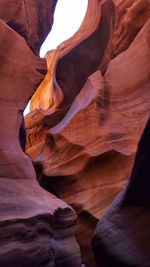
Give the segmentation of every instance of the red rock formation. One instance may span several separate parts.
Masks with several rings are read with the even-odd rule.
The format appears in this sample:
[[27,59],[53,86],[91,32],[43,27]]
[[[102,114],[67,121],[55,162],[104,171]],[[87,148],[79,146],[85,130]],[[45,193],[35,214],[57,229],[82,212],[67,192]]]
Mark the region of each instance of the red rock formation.
[[[62,201],[44,190],[39,185],[30,159],[22,150],[19,141],[19,132],[22,121],[22,113],[29,99],[43,79],[47,70],[45,60],[40,58],[34,54],[27,44],[22,35],[26,38],[32,49],[37,50],[51,23],[47,18],[49,11],[46,6],[49,2],[50,7],[54,6],[57,1],[17,1],[0,1],[0,16],[3,20],[0,19],[0,117],[0,125],[1,129],[0,134],[0,212],[0,266],[15,267],[27,267],[34,266],[38,267],[55,266],[67,267],[74,266],[74,267],[81,266],[80,253],[79,248],[74,237],[76,215],[72,208]],[[47,12],[43,14],[43,26],[45,30],[42,34],[38,33],[38,27],[36,18],[40,10],[34,7],[37,3]],[[30,28],[28,33],[28,19],[30,19]],[[26,11],[29,12],[27,16]]]
[[123,267],[130,266],[143,267],[150,266],[150,242],[148,238],[150,234],[149,222],[150,218],[150,197],[149,192],[150,182],[149,178],[150,168],[150,145],[149,141],[150,131],[150,118],[139,143],[139,144],[131,176],[127,188],[119,194],[97,225],[96,231],[93,240],[93,246],[98,267],[102,266],[112,267],[110,266]]
[[[117,194],[125,186],[131,170],[138,141],[150,111],[149,99],[150,95],[150,72],[149,54],[150,5],[149,1],[125,1],[119,0],[107,1],[89,1],[88,12],[78,34],[59,46],[57,50],[47,55],[49,70],[53,84],[48,82],[48,75],[39,88],[38,94],[33,97],[32,108],[38,107],[26,117],[27,139],[27,152],[34,161],[35,166],[41,185],[49,191],[57,195],[75,208],[78,213],[78,219],[77,238],[81,246],[82,255],[88,267],[93,267],[94,263],[89,245],[96,223]],[[87,16],[92,11],[94,22],[91,28],[87,27],[88,23]],[[44,92],[45,87],[47,99],[42,98],[40,91]],[[80,31],[81,29],[81,42],[80,39]],[[99,253],[97,248],[96,255]]]
[[[88,266],[94,266],[89,243],[97,221],[119,191],[124,187],[131,168],[138,140],[149,112],[149,55],[149,1],[95,1],[90,1],[86,17],[78,33],[70,40],[61,45],[56,52],[53,67],[47,74],[52,76],[50,85],[47,75],[41,86],[47,86],[48,99],[40,102],[47,111],[36,110],[31,113],[26,120],[28,138],[27,151],[34,160],[39,180],[42,186],[63,199],[78,211],[77,237],[82,249],[82,255]],[[75,215],[72,209],[63,202],[41,189],[37,183],[31,163],[28,157],[22,152],[18,138],[22,117],[22,112],[28,100],[44,77],[46,70],[45,61],[40,59],[28,48],[27,43],[34,52],[38,53],[39,47],[51,25],[52,17],[47,17],[48,12],[39,17],[39,10],[45,11],[45,7],[48,3],[51,11],[55,7],[55,1],[1,1],[0,18],[0,41],[1,95],[0,115],[1,134],[0,206],[1,224],[0,239],[2,244],[0,251],[0,266],[64,266],[80,266],[79,248],[73,238]],[[131,177],[133,181],[128,187],[123,199],[117,200],[99,223],[93,241],[97,264],[106,265],[149,266],[149,251],[145,236],[149,236],[146,222],[149,216],[147,205],[149,201],[147,189],[147,182],[143,189],[141,180],[142,174],[149,171],[148,165],[140,166],[142,160],[137,158]],[[94,18],[90,28],[89,14],[93,14]],[[117,226],[116,230],[108,224],[108,220]],[[120,251],[118,247],[123,239],[124,243]],[[123,233],[130,238],[124,240]],[[142,155],[148,152],[142,149]],[[41,8],[34,8],[36,3]],[[51,95],[48,90],[52,88]],[[142,213],[143,217],[138,216]]]
[[8,0],[10,1],[1,0],[0,3],[0,18],[10,27],[17,32],[23,37],[24,37],[26,41],[30,47],[34,52],[38,54],[40,48],[44,40],[51,29],[53,22],[53,15],[57,0],[41,0],[43,1],[35,0],[14,0]]

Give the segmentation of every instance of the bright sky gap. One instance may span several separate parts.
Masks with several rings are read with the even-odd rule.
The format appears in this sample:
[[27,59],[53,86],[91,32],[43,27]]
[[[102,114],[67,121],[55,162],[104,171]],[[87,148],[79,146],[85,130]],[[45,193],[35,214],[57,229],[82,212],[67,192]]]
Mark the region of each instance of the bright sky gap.
[[[88,1],[89,0],[58,0],[55,11],[54,18],[54,23],[51,31],[47,37],[41,48],[40,53],[40,57],[44,57],[47,51],[51,50],[56,49],[56,47],[64,41],[72,36],[79,28],[84,18],[87,9]],[[29,103],[24,112],[24,116],[25,115],[29,112]]]

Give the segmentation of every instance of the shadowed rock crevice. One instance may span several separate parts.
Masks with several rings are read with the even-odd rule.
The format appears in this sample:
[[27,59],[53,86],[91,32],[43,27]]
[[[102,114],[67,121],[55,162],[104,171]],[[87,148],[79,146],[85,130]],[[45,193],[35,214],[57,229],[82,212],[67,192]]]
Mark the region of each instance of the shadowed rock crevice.
[[[62,89],[64,94],[64,99],[59,108],[66,106],[72,102],[79,92],[85,83],[88,77],[97,70],[98,66],[102,59],[106,48],[113,30],[113,20],[114,12],[113,3],[110,1],[106,1],[102,7],[102,12],[99,24],[95,32],[91,35],[84,41],[72,50],[66,55],[58,61],[57,65],[56,74],[56,78],[58,83]],[[73,93],[69,94],[70,90]]]
[[[41,1],[37,0],[15,0],[17,1],[10,0],[8,5],[8,1],[1,1],[0,6],[1,6],[0,11],[0,18],[11,28],[18,33],[25,39],[27,43],[34,53],[39,54],[39,51],[42,44],[51,29],[53,22],[53,16],[56,4],[57,4],[57,0],[45,0]],[[7,12],[6,14],[6,10],[7,8]]]
[[149,241],[146,237],[150,235],[149,222],[150,217],[149,202],[149,172],[150,174],[149,163],[150,147],[148,142],[150,131],[150,119],[149,119],[140,140],[133,167],[127,188],[118,195],[106,212],[97,225],[95,234],[93,240],[93,248],[95,255],[97,266],[112,266],[112,264],[119,267],[122,266],[138,266],[150,266],[150,261],[149,255],[150,251]]
[[138,145],[138,148],[136,153],[135,162],[132,171],[131,175],[123,203],[123,205],[143,205],[148,208],[150,205],[150,196],[149,192],[150,184],[150,178],[149,180],[150,174],[150,163],[149,165],[150,159],[150,144],[149,140],[150,134],[150,117],[145,128],[142,136]]

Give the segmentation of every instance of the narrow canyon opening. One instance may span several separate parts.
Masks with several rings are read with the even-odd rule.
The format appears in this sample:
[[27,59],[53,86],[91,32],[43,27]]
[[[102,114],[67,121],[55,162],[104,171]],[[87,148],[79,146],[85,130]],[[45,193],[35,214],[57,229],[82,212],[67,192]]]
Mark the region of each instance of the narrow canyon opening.
[[[48,51],[54,50],[55,49],[63,42],[68,39],[76,33],[83,21],[86,13],[88,4],[88,0],[58,0],[55,10],[54,15],[54,22],[51,30],[41,47],[40,52],[40,57],[44,57]],[[29,113],[30,109],[30,100],[24,112],[24,116],[25,116]]]
[[[0,6],[0,141],[0,266],[15,267],[44,267],[48,266],[67,267],[123,266],[150,267],[150,244],[148,238],[150,231],[149,223],[150,217],[149,203],[150,173],[150,119],[148,120],[150,112],[150,72],[150,44],[149,40],[150,32],[150,2],[141,0],[88,0],[88,8],[86,0],[32,0],[28,1],[18,0],[1,0]],[[30,111],[24,118],[23,110],[32,95]],[[71,22],[77,22],[79,18],[78,27],[73,26]],[[81,8],[85,3],[85,8],[80,17]],[[43,43],[51,28],[52,30],[47,40]],[[68,26],[72,30],[72,34],[68,33]],[[20,144],[18,136],[20,130]],[[55,18],[53,21],[56,4]],[[65,37],[61,37],[65,31]],[[57,27],[57,16],[59,23]]]

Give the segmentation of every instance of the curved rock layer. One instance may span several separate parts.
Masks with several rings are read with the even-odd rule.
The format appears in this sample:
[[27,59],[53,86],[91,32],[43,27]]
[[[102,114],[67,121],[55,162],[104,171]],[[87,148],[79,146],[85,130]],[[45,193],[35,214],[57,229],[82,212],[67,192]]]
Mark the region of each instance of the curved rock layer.
[[[88,2],[88,6],[86,14],[82,24],[81,25],[79,29],[75,34],[75,35],[67,40],[62,44],[58,46],[57,50],[47,52],[46,56],[45,57],[47,60],[48,68],[48,72],[44,80],[40,85],[36,92],[33,96],[31,100],[31,104],[30,107],[32,111],[36,108],[41,108],[45,110],[44,114],[51,114],[61,102],[63,99],[63,94],[62,89],[59,84],[57,78],[56,80],[54,69],[56,69],[57,62],[63,57],[66,55],[67,56],[70,51],[84,40],[96,29],[97,25],[99,22],[101,11],[101,5],[97,0],[93,0]],[[64,77],[65,73],[64,71],[63,75]],[[68,97],[68,95],[64,97]],[[64,67],[67,67],[67,63],[66,66]]]
[[7,1],[5,0],[1,0],[0,3],[0,19],[1,19],[10,27],[15,31],[19,33],[22,37],[24,37],[27,43],[34,52],[38,54],[41,46],[47,35],[51,29],[53,22],[53,16],[57,0],[41,0],[43,1],[35,0],[11,0]]
[[[81,262],[80,251],[74,237],[75,229],[76,215],[72,208],[62,201],[44,190],[38,184],[33,166],[29,157],[22,151],[19,140],[19,133],[22,121],[23,111],[29,99],[32,95],[45,76],[47,69],[45,59],[41,59],[32,52],[22,35],[26,38],[29,45],[30,43],[30,33],[32,36],[32,41],[31,48],[39,46],[44,34],[46,34],[49,27],[51,27],[51,21],[45,21],[49,14],[48,2],[53,9],[57,1],[0,1],[0,16],[3,20],[0,19],[0,129],[0,211],[0,266],[15,267],[23,267],[35,266],[40,267],[68,266],[81,267]],[[43,17],[44,22],[42,26],[45,30],[41,35],[37,35],[38,29],[36,18],[39,5],[46,13]],[[27,22],[29,18],[31,23],[29,31]],[[29,14],[23,13],[28,10]]]
[[145,267],[150,266],[150,242],[147,237],[150,236],[149,219],[150,221],[150,197],[149,193],[150,181],[149,179],[150,167],[149,163],[150,159],[150,145],[149,141],[150,131],[150,118],[139,143],[134,165],[132,171],[127,188],[123,191],[117,197],[97,225],[96,231],[93,238],[93,247],[97,264],[98,267],[103,266],[111,267],[114,266],[118,267],[122,266],[124,267],[128,266]]
[[[150,87],[150,42],[150,2],[140,0],[136,1],[107,0],[103,1],[89,1],[88,10],[82,25],[76,35],[59,46],[56,50],[45,55],[48,61],[50,82],[47,76],[38,89],[37,94],[32,98],[31,109],[37,108],[28,115],[25,120],[27,131],[27,145],[26,150],[33,160],[39,181],[44,188],[63,199],[77,211],[78,215],[77,230],[77,238],[81,246],[82,257],[88,267],[95,267],[90,245],[90,241],[97,222],[114,198],[126,185],[127,178],[129,177],[138,143],[141,134],[150,112]],[[88,24],[88,14],[93,14],[94,23],[89,29]],[[98,258],[99,246],[95,251]],[[46,90],[46,98],[41,94]]]

